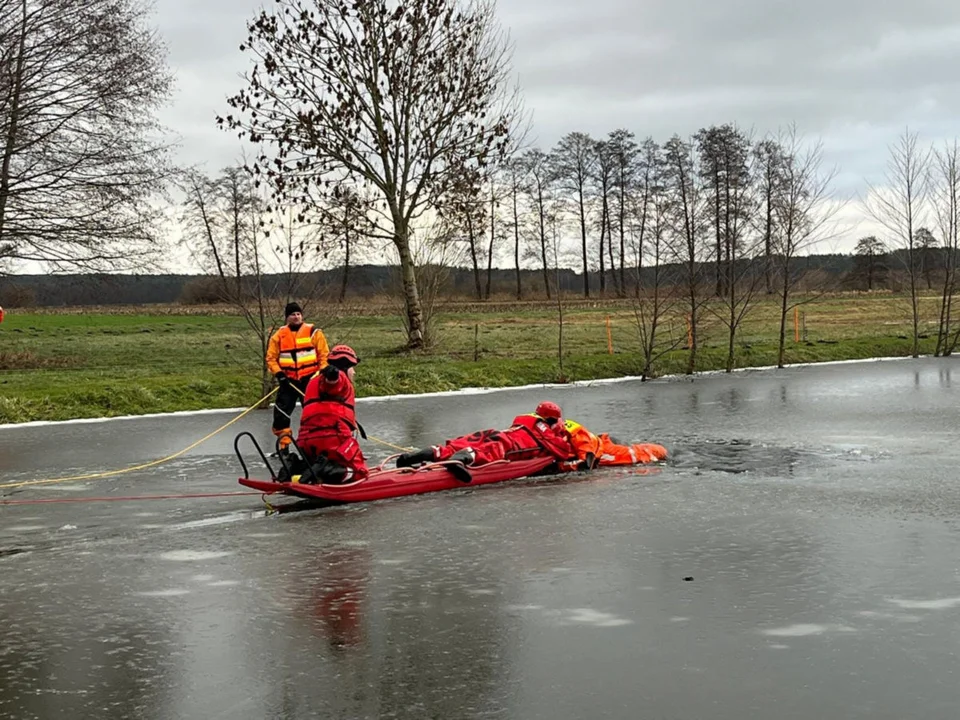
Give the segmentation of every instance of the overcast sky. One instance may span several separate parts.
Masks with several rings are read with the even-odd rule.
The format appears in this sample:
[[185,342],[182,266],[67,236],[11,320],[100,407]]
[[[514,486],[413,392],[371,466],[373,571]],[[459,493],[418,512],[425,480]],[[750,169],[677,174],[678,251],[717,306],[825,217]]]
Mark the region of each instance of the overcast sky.
[[[499,0],[498,12],[515,45],[514,63],[533,122],[534,140],[547,150],[565,133],[577,130],[600,136],[620,126],[662,142],[675,132],[686,135],[711,124],[732,122],[761,134],[794,121],[806,136],[823,138],[830,162],[839,165],[838,192],[852,197],[865,190],[865,179],[880,182],[887,157],[887,147],[908,124],[927,142],[960,136],[960,3],[955,0],[556,0]],[[156,0],[155,20],[169,47],[169,62],[177,77],[176,101],[161,119],[182,137],[181,161],[205,164],[211,172],[231,162],[240,150],[236,137],[215,127],[214,116],[226,110],[225,98],[239,89],[248,58],[237,49],[245,34],[245,23],[262,3],[249,0]],[[851,250],[852,239],[838,249]]]

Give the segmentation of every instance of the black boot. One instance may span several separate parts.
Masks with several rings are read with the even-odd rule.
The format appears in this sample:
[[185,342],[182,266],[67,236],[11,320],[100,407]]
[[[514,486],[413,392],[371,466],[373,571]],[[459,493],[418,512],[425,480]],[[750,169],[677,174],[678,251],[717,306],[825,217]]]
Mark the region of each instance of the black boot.
[[475,451],[471,448],[466,448],[456,452],[447,459],[450,461],[454,461],[459,462],[466,466],[472,465],[475,459]]
[[280,464],[280,468],[277,475],[278,482],[290,482],[293,476],[300,474],[306,467],[306,463],[297,455],[285,452],[281,458]]
[[434,451],[432,447],[429,447],[418,450],[402,454],[396,459],[396,467],[400,468],[407,467],[412,467],[424,463],[434,461]]
[[475,459],[475,452],[471,447],[455,452],[451,457],[447,459],[446,467],[457,480],[464,483],[468,483],[472,481],[472,476],[467,466],[472,464]]
[[344,482],[348,474],[348,469],[322,456],[318,461],[311,466],[301,477],[301,483],[308,484],[340,484]]

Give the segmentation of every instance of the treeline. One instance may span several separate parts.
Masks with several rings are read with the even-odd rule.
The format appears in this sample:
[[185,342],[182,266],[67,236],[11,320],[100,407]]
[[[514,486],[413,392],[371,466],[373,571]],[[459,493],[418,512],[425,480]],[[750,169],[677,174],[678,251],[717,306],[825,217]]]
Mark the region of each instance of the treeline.
[[[7,308],[110,305],[189,304],[215,304],[228,302],[219,291],[221,283],[214,276],[169,274],[163,275],[74,274],[70,275],[24,275],[0,277],[0,306]],[[903,290],[904,279],[897,269],[900,265],[895,253],[878,253],[872,254],[831,254],[806,256],[796,259],[797,266],[809,278],[811,289],[823,287],[824,282],[840,290]],[[349,268],[346,299],[373,298],[391,295],[400,280],[398,267],[393,265],[361,265]],[[440,286],[441,298],[452,300],[475,300],[474,277],[472,268],[445,268]],[[300,285],[320,287],[320,296],[338,300],[344,272],[344,267],[304,274]],[[516,270],[495,268],[490,273],[490,298],[513,295],[516,285]],[[540,270],[523,269],[520,274],[526,297],[531,300],[546,299]],[[551,288],[557,279],[564,294],[582,293],[583,274],[564,268],[555,275],[551,270]],[[925,264],[924,277],[935,283],[943,261],[932,249]],[[262,279],[264,291],[279,286],[283,277],[279,275],[265,275]],[[641,268],[643,284],[650,284],[655,268]],[[592,272],[590,282],[599,285],[598,273]],[[277,296],[277,302],[285,302],[287,298]]]

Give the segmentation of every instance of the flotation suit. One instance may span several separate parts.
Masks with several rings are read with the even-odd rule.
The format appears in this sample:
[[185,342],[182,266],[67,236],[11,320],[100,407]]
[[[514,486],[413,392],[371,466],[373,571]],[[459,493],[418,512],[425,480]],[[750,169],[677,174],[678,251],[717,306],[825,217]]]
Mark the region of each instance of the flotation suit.
[[321,373],[313,377],[308,383],[304,398],[297,444],[306,453],[312,456],[308,460],[313,461],[321,455],[353,471],[352,479],[357,480],[368,475],[362,450],[354,435],[358,425],[355,414],[355,389],[347,373],[341,371],[332,383]]
[[[318,371],[326,363],[327,344],[322,332],[309,323],[303,323],[295,332],[288,326],[283,326],[271,337],[267,355],[267,363],[271,373],[284,372],[290,379],[297,380],[309,377]],[[317,332],[321,336],[315,338]]]
[[[596,435],[577,422],[567,419],[564,425],[579,461],[585,461],[588,455],[592,455],[600,466],[630,465],[650,463],[665,459],[669,454],[663,446],[651,443],[639,443],[626,445],[613,442],[607,433]],[[577,469],[577,463],[567,463],[561,467],[565,470]]]

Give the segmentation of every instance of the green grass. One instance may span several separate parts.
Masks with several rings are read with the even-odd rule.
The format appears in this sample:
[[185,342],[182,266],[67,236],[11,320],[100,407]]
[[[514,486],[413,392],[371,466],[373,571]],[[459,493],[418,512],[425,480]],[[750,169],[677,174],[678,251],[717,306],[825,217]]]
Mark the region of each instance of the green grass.
[[[226,315],[178,315],[175,308],[158,308],[150,314],[113,313],[9,313],[0,327],[0,423],[123,415],[221,407],[248,407],[261,397],[259,345],[242,318]],[[317,313],[331,345],[344,341],[354,346],[364,360],[357,374],[358,396],[451,390],[466,387],[504,387],[535,383],[597,379],[639,374],[642,366],[634,311],[622,303],[564,312],[564,362],[562,375],[557,360],[557,314],[549,304],[492,312],[448,312],[436,317],[436,343],[433,350],[411,354],[400,351],[405,337],[397,315],[343,317],[339,312]],[[886,295],[849,295],[824,298],[803,307],[807,339],[794,343],[792,320],[788,330],[787,363],[910,355],[908,299]],[[736,348],[736,367],[776,365],[779,312],[774,302],[763,302],[743,322]],[[726,329],[708,313],[701,336],[700,371],[722,369],[726,358]],[[681,373],[686,370],[687,352],[674,349],[659,360],[655,370],[658,375]],[[931,332],[936,313],[936,298],[923,299],[924,330]],[[686,334],[681,317],[663,330],[680,338]],[[611,318],[614,354],[607,353],[606,316]],[[933,337],[922,340],[921,353],[933,352]]]

